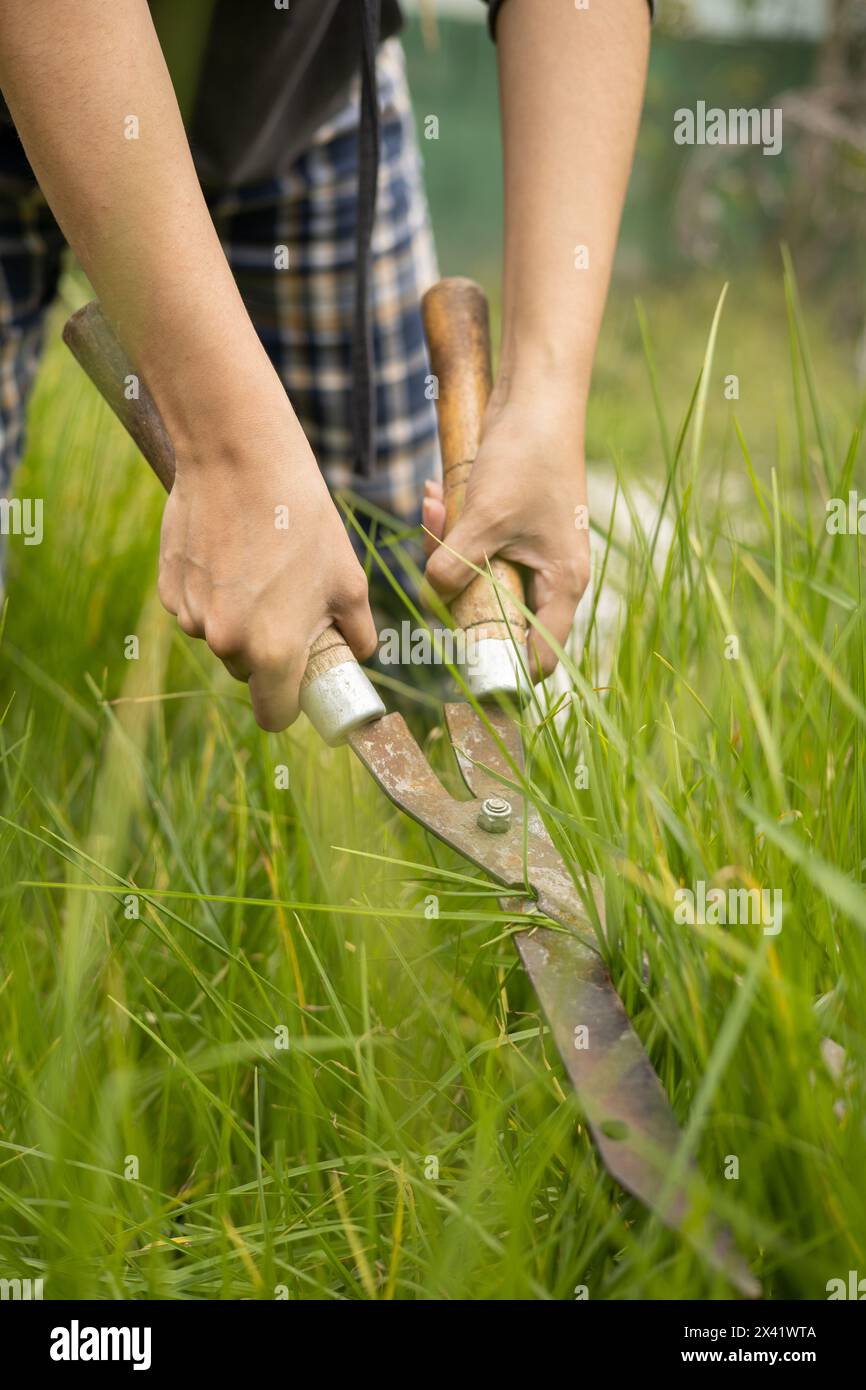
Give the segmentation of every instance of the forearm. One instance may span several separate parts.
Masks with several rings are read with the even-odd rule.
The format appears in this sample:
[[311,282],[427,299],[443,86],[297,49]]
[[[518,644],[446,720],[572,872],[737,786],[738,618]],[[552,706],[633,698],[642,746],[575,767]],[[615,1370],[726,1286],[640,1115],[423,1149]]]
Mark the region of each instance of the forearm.
[[608,287],[643,96],[650,29],[647,0],[602,0],[581,11],[568,4],[534,0],[505,0],[497,26],[505,173],[505,238],[502,355],[496,394],[501,398],[562,389],[584,405]]
[[0,84],[43,192],[138,369],[145,377],[182,452],[205,422],[216,434],[222,421],[235,432],[251,399],[280,408],[280,387],[246,313],[202,197],[172,87],[145,0],[78,0],[72,10],[64,0],[0,0]]

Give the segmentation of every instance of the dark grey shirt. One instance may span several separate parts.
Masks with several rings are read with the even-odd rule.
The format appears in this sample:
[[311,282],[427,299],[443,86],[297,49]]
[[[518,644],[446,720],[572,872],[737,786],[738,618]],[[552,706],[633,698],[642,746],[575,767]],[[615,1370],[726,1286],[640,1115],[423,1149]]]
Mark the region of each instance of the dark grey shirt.
[[[292,0],[289,9],[276,9],[272,0],[216,0],[201,67],[197,98],[192,109],[189,138],[201,177],[235,185],[282,172],[307,148],[316,129],[344,103],[351,78],[358,72],[362,47],[360,0]],[[400,30],[402,19],[397,0],[381,0],[380,38],[387,38]]]
[[[277,9],[273,0],[216,0],[200,71],[198,91],[189,123],[190,141],[202,179],[237,184],[283,172],[308,145],[315,131],[344,102],[349,82],[359,69],[362,46],[361,19],[363,0],[290,0],[289,9]],[[398,0],[381,0],[380,39],[398,32],[403,23]],[[494,38],[498,14],[505,0],[483,0],[489,7],[489,28]]]

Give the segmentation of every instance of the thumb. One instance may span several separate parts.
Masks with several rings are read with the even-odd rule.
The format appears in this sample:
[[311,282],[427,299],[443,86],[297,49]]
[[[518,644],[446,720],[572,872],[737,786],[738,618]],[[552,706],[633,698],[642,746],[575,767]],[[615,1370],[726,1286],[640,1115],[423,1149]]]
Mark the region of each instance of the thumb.
[[489,535],[472,522],[471,518],[461,516],[427,562],[425,576],[431,586],[444,601],[448,602],[464,589],[474,576],[472,565],[483,568],[489,555],[495,555],[496,551]]

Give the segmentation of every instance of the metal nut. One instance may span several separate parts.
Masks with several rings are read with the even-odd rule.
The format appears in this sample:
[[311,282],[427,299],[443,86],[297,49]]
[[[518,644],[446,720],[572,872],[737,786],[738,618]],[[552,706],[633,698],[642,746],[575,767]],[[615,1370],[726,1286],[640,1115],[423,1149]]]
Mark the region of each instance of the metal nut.
[[512,819],[512,807],[509,801],[501,797],[495,796],[486,798],[482,803],[476,820],[479,827],[489,833],[498,834],[504,833],[510,828]]

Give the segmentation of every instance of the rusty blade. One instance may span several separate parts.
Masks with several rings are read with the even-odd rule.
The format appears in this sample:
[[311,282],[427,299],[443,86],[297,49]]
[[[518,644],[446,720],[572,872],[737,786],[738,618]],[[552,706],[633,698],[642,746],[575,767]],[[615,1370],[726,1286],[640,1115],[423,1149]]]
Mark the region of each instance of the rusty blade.
[[595,942],[594,926],[561,859],[538,816],[532,810],[523,835],[524,804],[515,804],[513,826],[507,834],[490,836],[477,825],[478,805],[476,800],[459,801],[452,797],[434,774],[400,714],[393,713],[350,734],[348,742],[387,796],[411,817],[506,888],[527,888],[529,870],[537,908],[576,930],[590,942]]
[[604,894],[602,885],[593,874],[584,874],[575,879],[569,872],[553,842],[538,810],[525,796],[521,783],[524,766],[524,751],[519,727],[505,710],[487,709],[483,721],[467,703],[448,703],[444,708],[449,735],[460,771],[467,788],[478,798],[505,794],[511,802],[518,826],[526,825],[526,850],[520,869],[534,892],[537,910],[580,933],[596,946],[599,931],[604,931]]
[[[676,1170],[681,1133],[660,1081],[630,1021],[601,957],[574,935],[540,928],[514,934],[515,946],[533,984],[561,1058],[584,1109],[594,1141],[609,1172],[625,1188],[652,1209],[672,1228],[682,1230],[709,1263],[723,1272],[746,1298],[759,1298],[761,1290],[725,1226],[690,1216],[696,1205],[707,1211],[707,1194],[692,1167],[685,1170],[683,1183],[670,1182]],[[464,702],[444,707],[449,733],[461,773],[469,790],[479,797],[505,792],[516,803],[524,761],[522,740],[516,723],[503,711],[487,711],[483,720]],[[563,924],[573,922],[591,897],[602,935],[605,929],[604,888],[592,874],[554,900],[548,880],[538,888],[536,908]],[[524,801],[527,822],[537,840],[546,840],[553,855],[560,859],[538,811]],[[505,910],[532,911],[531,903],[500,900]],[[537,886],[533,863],[528,864],[529,885]],[[586,1034],[573,1032],[584,1026]]]
[[513,807],[512,825],[505,834],[490,835],[477,826],[478,800],[458,801],[443,788],[399,713],[390,715],[349,735],[351,746],[387,796],[407,814],[506,888],[535,892],[534,900],[503,897],[503,907],[520,915],[542,913],[568,929],[559,930],[537,923],[513,934],[514,943],[534,987],[558,1051],[583,1108],[589,1128],[607,1170],[622,1187],[645,1203],[668,1225],[683,1232],[709,1262],[721,1270],[747,1298],[761,1292],[727,1232],[692,1214],[702,1202],[695,1173],[689,1169],[680,1181],[671,1181],[681,1137],[675,1116],[596,947],[596,926],[586,904],[591,901],[599,927],[605,927],[602,886],[588,875],[581,895],[536,810],[523,798],[518,781],[524,764],[519,732],[503,712],[491,713],[486,725],[467,705],[446,705],[448,727],[463,778],[475,796],[508,795]]
[[708,1215],[708,1198],[703,1182],[690,1165],[681,1181],[671,1181],[682,1136],[663,1088],[633,1028],[601,958],[574,935],[542,928],[515,933],[514,943],[535,990],[558,1051],[582,1107],[591,1135],[608,1172],[625,1189],[651,1209],[668,1227],[681,1232],[708,1263],[723,1273],[746,1298],[760,1297],[760,1287],[736,1247],[730,1232]]
[[[664,1213],[660,1209],[660,1193],[681,1135],[672,1110],[597,951],[577,937],[540,926],[515,935],[515,945],[532,980],[566,1070],[580,1096],[593,1135],[607,1167],[622,1185],[660,1212],[669,1223],[678,1226],[685,1212],[685,1195],[670,1193]],[[469,789],[482,797],[509,787],[513,797],[523,764],[522,745],[514,722],[498,714],[488,715],[486,725],[466,704],[446,706],[448,728],[461,771]],[[534,839],[546,842],[551,853],[559,858],[537,811],[527,808],[525,812]],[[558,903],[572,920],[584,909],[572,882]],[[594,878],[591,886],[602,929],[605,921],[601,886]],[[536,880],[534,859],[528,861],[528,879],[534,887]],[[561,914],[548,903],[545,914],[561,921]],[[525,902],[514,907],[526,911]]]

